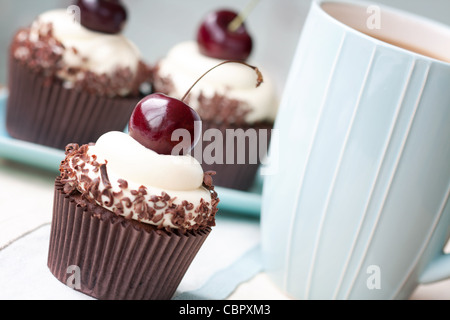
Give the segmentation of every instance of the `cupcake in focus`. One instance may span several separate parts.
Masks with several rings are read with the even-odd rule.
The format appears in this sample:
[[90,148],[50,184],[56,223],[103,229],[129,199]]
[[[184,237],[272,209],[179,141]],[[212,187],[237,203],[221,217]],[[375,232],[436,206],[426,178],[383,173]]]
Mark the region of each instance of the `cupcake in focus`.
[[[109,132],[100,137],[95,144],[82,145],[72,144],[66,147],[66,157],[60,167],[61,175],[56,179],[54,205],[48,261],[48,267],[57,279],[83,293],[101,300],[164,300],[172,297],[192,261],[215,225],[215,217],[219,200],[213,185],[211,172],[204,172],[200,164],[189,155],[169,155],[159,148],[166,142],[144,138],[155,123],[151,121],[139,122],[141,115],[155,113],[160,116],[165,113],[156,130],[170,130],[176,126],[189,129],[198,118],[193,110],[177,103],[175,107],[168,103],[162,108],[160,96],[149,95],[138,104],[131,118],[129,134],[121,132]],[[80,272],[78,286],[71,285],[69,270],[74,267]],[[189,117],[178,118],[181,109]],[[160,139],[164,139],[164,135],[159,135]]]
[[[203,134],[210,129],[220,130],[223,140],[222,161],[210,161],[204,158],[204,152],[211,144],[203,140],[202,151],[194,153],[206,171],[210,170],[217,171],[215,178],[216,185],[241,190],[248,190],[253,184],[262,159],[260,149],[267,150],[271,132],[278,109],[278,100],[274,83],[265,71],[261,70],[264,75],[264,82],[255,90],[255,73],[242,65],[230,64],[206,76],[192,90],[186,100],[199,114],[203,122]],[[155,91],[164,93],[174,97],[180,98],[194,80],[207,70],[220,63],[227,60],[247,61],[253,46],[251,38],[248,34],[243,23],[234,31],[229,31],[228,27],[237,15],[228,9],[210,13],[199,28],[197,41],[186,41],[176,45],[156,64],[153,74],[153,83]],[[232,143],[231,139],[243,139],[251,130],[256,138],[255,142],[251,140],[244,144]],[[240,153],[244,153],[245,161],[240,161]],[[227,130],[235,132],[235,135],[227,135]],[[257,153],[257,161],[253,161],[255,155],[251,152]],[[252,148],[251,142],[258,147]],[[258,137],[265,137],[261,141]]]
[[[104,133],[115,130],[124,130],[134,106],[142,97],[141,90],[149,81],[151,74],[150,68],[143,60],[137,47],[121,33],[126,20],[126,11],[120,1],[107,1],[103,0],[89,1],[81,0],[76,2],[77,6],[71,6],[68,10],[62,9],[51,10],[40,15],[29,27],[23,28],[16,33],[11,44],[9,54],[9,93],[6,124],[8,132],[13,138],[61,149],[73,141],[83,144],[95,141]],[[100,10],[107,16],[100,16]]]

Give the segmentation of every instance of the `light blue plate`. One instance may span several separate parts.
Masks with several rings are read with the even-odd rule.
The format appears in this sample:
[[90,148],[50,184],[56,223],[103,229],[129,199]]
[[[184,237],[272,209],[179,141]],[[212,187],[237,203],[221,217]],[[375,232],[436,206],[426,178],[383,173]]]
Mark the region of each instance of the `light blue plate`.
[[[0,157],[4,158],[57,173],[59,172],[59,166],[65,155],[63,151],[15,139],[9,136],[6,130],[6,112],[7,90],[0,90]],[[220,197],[221,201],[219,206],[221,210],[256,217],[260,217],[261,201],[261,191],[259,180],[251,192],[245,192],[218,187],[215,188]]]

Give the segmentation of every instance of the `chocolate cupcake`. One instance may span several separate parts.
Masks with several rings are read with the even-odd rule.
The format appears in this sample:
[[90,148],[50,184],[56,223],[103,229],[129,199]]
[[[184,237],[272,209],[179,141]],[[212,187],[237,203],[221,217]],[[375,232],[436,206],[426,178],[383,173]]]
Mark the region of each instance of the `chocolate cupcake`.
[[53,216],[50,239],[48,266],[56,278],[74,289],[95,298],[104,300],[141,299],[163,300],[171,298],[192,261],[214,226],[219,200],[213,186],[211,172],[204,173],[199,163],[189,155],[176,156],[160,154],[146,147],[130,135],[122,132],[110,132],[105,134],[94,144],[85,145],[71,144],[66,147],[66,157],[60,167],[61,175],[56,179]]
[[[81,23],[65,10],[53,10],[42,14],[29,26],[18,31],[12,41],[9,53],[9,96],[7,108],[6,125],[8,133],[14,138],[64,150],[65,146],[74,141],[84,144],[96,141],[103,133],[115,130],[123,131],[135,104],[142,98],[141,89],[149,80],[151,72],[149,67],[143,60],[137,47],[122,35],[119,28],[107,34],[105,30],[99,31],[86,27],[87,23],[96,17],[83,12],[84,8],[76,7],[81,9]],[[113,4],[122,8],[120,3]]]
[[[222,148],[218,150],[217,139],[203,141],[202,146],[196,145],[202,150],[195,150],[194,155],[202,164],[205,171],[211,170],[218,171],[214,181],[216,185],[224,187],[242,190],[247,190],[253,185],[257,171],[268,147],[275,118],[278,108],[278,101],[273,82],[266,72],[260,69],[264,75],[264,82],[255,90],[255,73],[244,66],[236,64],[225,66],[206,76],[199,82],[186,99],[191,107],[198,112],[203,122],[203,134],[207,137],[215,133],[220,136]],[[235,39],[231,39],[226,35],[227,31],[223,31],[225,44],[220,48],[211,49],[205,48],[204,41],[186,41],[176,45],[156,64],[153,74],[153,83],[155,91],[164,93],[181,99],[191,83],[207,70],[227,60],[247,60],[249,52],[239,55],[234,54],[233,49],[229,50],[223,47],[228,43],[236,43]],[[235,13],[226,10],[213,13],[207,17],[199,30],[201,35],[205,28],[205,23],[218,24],[217,20],[225,19],[226,24],[218,25],[213,30],[220,30],[236,17]],[[237,33],[241,34],[245,32],[243,24]],[[216,149],[212,157],[210,152],[211,148]],[[243,45],[248,52],[252,47]],[[248,41],[248,37],[244,37],[244,41]]]

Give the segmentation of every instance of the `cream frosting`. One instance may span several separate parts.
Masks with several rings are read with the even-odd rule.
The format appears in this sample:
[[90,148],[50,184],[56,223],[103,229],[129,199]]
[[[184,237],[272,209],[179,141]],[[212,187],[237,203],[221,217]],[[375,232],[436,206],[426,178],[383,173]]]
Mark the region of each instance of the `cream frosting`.
[[[71,16],[66,10],[60,9],[56,9],[44,13],[38,16],[31,26],[30,39],[38,39],[39,33],[45,33],[51,24],[53,35],[56,39],[62,43],[66,49],[63,54],[63,61],[68,67],[85,69],[99,75],[105,74],[112,75],[120,68],[129,69],[135,77],[136,76],[141,58],[141,54],[137,47],[122,34],[108,34],[92,31],[84,27]],[[67,80],[71,80],[68,75],[63,75]]]
[[[209,219],[208,214],[214,217],[216,204],[213,200],[211,191],[203,186],[204,174],[200,164],[189,155],[181,156],[160,155],[153,151],[144,147],[126,133],[120,132],[109,132],[100,137],[95,145],[89,145],[87,153],[88,159],[71,154],[67,155],[66,162],[70,168],[68,173],[79,192],[90,197],[99,205],[117,214],[162,228],[185,229],[195,228],[197,223]],[[183,209],[182,222],[174,223],[175,207]],[[95,196],[90,189],[94,180],[99,181],[98,190],[102,197]],[[145,207],[153,208],[150,216],[141,211],[143,202]],[[104,165],[105,172],[98,168]],[[129,205],[124,206],[124,198]]]
[[[257,74],[251,69],[241,64],[227,64],[216,69],[205,76],[191,91],[189,103],[192,108],[198,109],[198,98],[202,93],[206,98],[211,98],[216,94],[223,95],[230,99],[233,99],[241,102],[250,109],[245,118],[246,122],[251,123],[262,121],[274,121],[278,110],[278,102],[275,88],[272,79],[260,68],[264,78],[264,82],[256,89]],[[211,58],[201,54],[195,41],[187,41],[178,44],[171,49],[166,56],[158,64],[158,77],[170,79],[173,85],[172,87],[173,91],[166,94],[180,99],[194,83],[197,79],[201,77],[205,72],[223,62],[222,60]]]

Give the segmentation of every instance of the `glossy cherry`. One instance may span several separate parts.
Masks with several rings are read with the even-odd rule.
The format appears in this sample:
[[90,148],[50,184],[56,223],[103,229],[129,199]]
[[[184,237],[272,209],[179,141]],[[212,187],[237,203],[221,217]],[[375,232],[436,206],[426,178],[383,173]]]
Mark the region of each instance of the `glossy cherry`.
[[81,25],[93,31],[95,31],[110,34],[116,34],[122,31],[123,28],[127,19],[127,12],[120,0],[78,0],[74,3],[80,8],[81,20]]
[[[183,153],[188,153],[200,139],[201,128],[194,129],[199,124],[201,120],[197,112],[183,102],[179,100],[160,93],[155,93],[146,97],[138,103],[130,119],[129,126],[129,135],[146,147],[160,154],[171,155],[176,146],[181,147]],[[186,129],[190,136],[190,141],[183,140],[177,141],[171,137],[176,129]]]
[[225,60],[238,60],[243,61],[247,60],[251,53],[253,46],[253,42],[251,37],[247,31],[244,23],[241,24],[237,30],[233,31],[229,29],[230,23],[239,15],[231,10],[220,10],[208,14],[199,28],[197,34],[197,41],[201,53],[209,57]]

